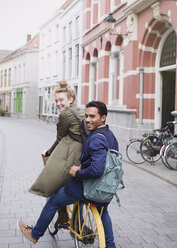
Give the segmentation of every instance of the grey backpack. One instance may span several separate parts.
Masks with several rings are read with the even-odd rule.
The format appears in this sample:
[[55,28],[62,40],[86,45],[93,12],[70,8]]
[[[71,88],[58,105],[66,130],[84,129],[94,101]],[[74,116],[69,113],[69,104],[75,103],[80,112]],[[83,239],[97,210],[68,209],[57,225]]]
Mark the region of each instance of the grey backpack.
[[[119,198],[117,194],[117,191],[124,188],[125,187],[122,179],[124,172],[122,168],[122,164],[121,160],[122,156],[118,151],[112,149],[108,149],[104,174],[99,178],[93,178],[87,179],[83,181],[84,191],[84,195],[86,199],[96,202],[103,203],[109,203],[115,195],[118,204],[120,207],[120,202]],[[103,134],[99,133],[96,133],[103,136],[106,138]]]

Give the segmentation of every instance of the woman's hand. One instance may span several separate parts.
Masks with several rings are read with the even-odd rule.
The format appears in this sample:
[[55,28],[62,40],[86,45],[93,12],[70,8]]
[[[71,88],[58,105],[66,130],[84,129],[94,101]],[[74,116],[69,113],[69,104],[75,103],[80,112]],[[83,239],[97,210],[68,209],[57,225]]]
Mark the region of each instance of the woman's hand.
[[80,170],[81,170],[81,165],[79,166],[72,166],[69,172],[70,175],[74,177],[75,176],[77,171]]

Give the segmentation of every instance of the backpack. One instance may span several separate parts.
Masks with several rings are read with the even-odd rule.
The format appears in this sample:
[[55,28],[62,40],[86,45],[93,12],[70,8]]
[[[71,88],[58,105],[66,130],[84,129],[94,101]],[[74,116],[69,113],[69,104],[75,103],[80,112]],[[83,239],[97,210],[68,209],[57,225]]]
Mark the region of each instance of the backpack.
[[[122,156],[119,152],[113,149],[108,149],[106,160],[105,169],[104,174],[99,178],[90,178],[83,181],[84,191],[84,195],[86,199],[96,202],[103,203],[108,203],[113,199],[114,195],[118,204],[120,207],[120,201],[118,196],[116,192],[121,189],[125,188],[122,177],[123,177],[124,172],[122,168],[122,161],[121,163]],[[96,133],[103,136],[106,138],[103,134],[99,133]]]
[[[90,133],[90,130],[89,132],[87,128],[86,121],[83,119],[82,121],[77,114],[73,109],[69,108],[68,109],[76,118],[79,122],[80,131],[82,139],[81,138],[81,143],[84,143]],[[69,133],[70,134],[71,134],[71,137],[76,140],[80,142],[79,138],[78,140],[78,135],[77,135]]]

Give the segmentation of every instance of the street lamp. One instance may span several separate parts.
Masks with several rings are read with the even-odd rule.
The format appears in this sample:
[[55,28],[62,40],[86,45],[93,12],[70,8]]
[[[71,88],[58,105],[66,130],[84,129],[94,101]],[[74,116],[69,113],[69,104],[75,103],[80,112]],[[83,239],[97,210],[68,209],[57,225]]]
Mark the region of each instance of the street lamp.
[[114,29],[115,23],[116,23],[116,19],[111,15],[113,14],[109,14],[107,18],[105,20],[106,25],[107,29],[112,29],[110,30]]
[[[105,21],[107,29],[113,30],[115,26],[116,20],[112,15],[111,13],[106,17]],[[116,33],[116,34],[110,32],[110,35],[125,36],[129,35],[127,33],[125,34]]]

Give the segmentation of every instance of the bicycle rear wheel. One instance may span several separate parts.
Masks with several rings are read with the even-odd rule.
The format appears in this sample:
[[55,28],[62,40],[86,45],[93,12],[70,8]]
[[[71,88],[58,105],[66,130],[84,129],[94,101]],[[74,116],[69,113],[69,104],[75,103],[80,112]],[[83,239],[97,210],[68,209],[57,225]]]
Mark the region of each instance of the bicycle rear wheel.
[[159,143],[159,137],[153,135],[148,137],[141,143],[140,149],[142,157],[148,162],[151,163],[157,162],[160,158],[160,150],[162,145],[160,141]]
[[177,143],[172,143],[174,144],[170,144],[167,148],[165,154],[165,156],[166,162],[171,169],[176,170],[177,170]]
[[96,208],[97,207],[89,207],[89,204],[86,202],[79,202],[76,207],[74,213],[73,226],[73,230],[80,235],[81,235],[80,238],[75,235],[74,236],[75,247],[77,248],[86,247],[90,247],[94,248],[98,247],[103,248],[105,247],[105,237],[104,230],[100,215],[99,214]]
[[127,145],[126,150],[126,154],[128,158],[130,161],[131,162],[137,164],[141,164],[145,162],[144,158],[142,156],[140,150],[140,146],[142,141],[138,139],[136,140],[131,140],[129,144]]

